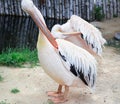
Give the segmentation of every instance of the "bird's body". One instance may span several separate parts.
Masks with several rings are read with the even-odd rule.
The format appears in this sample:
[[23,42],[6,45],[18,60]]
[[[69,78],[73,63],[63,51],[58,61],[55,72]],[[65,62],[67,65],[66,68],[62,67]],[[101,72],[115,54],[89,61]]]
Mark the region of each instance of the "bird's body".
[[[22,0],[22,7],[26,12],[30,14],[31,18],[32,17],[36,24],[39,28],[39,33],[37,45],[38,55],[40,62],[41,65],[46,73],[54,80],[59,84],[59,87],[57,92],[49,92],[48,95],[50,96],[54,96],[54,98],[51,98],[53,102],[62,102],[66,101],[66,99],[68,92],[70,86],[74,86],[78,87],[85,86],[89,86],[87,87],[92,88],[95,86],[96,76],[97,75],[96,62],[95,58],[88,52],[80,47],[79,47],[74,44],[67,41],[63,39],[54,39],[54,38],[51,34],[47,28],[44,20],[41,14],[37,8],[35,6],[32,1],[33,0]],[[62,90],[62,86],[65,86],[65,91],[63,95],[62,94],[61,96]]]
[[[91,77],[95,77],[90,79],[95,81],[96,75],[96,61],[93,56],[88,53],[88,52],[81,48],[69,42],[62,39],[58,39],[56,40],[58,44],[58,50],[54,49],[52,45],[48,42],[43,43],[43,40],[41,39],[45,39],[46,41],[46,37],[45,37],[41,35],[38,39],[39,40],[37,44],[38,54],[38,56],[40,60],[41,65],[47,74],[58,83],[61,85],[74,86],[78,87],[83,86],[83,83],[88,83],[86,84],[90,87],[93,87],[94,85],[95,84],[90,81],[88,81],[90,76]],[[78,70],[83,73],[82,79],[86,80],[85,81],[86,82],[82,82],[78,72]],[[72,65],[76,67],[75,71],[74,68],[72,73],[72,69],[71,67]],[[78,73],[78,75],[75,75],[75,73]],[[92,73],[89,73],[90,72]],[[86,79],[85,78],[86,76]]]
[[[71,74],[73,73],[68,72],[62,64],[62,60],[61,62],[59,55],[57,54],[57,50],[55,51],[53,47],[49,44],[50,45],[47,45],[44,49],[40,49],[39,51],[40,45],[38,45],[39,49],[38,47],[38,54],[40,61],[40,63],[46,73],[53,79],[58,83],[62,85],[71,85],[71,82],[72,84],[74,77],[75,79],[74,75]],[[49,48],[49,52],[48,50]],[[46,49],[46,53],[45,51]]]
[[[47,38],[43,36],[42,38],[40,35],[39,40],[37,44],[38,55],[40,62],[41,65],[46,73],[53,79],[58,83],[62,85],[65,85],[65,82],[68,82],[64,80],[66,80],[67,79],[67,75],[69,79],[70,77],[72,80],[73,76],[71,73],[70,75],[68,74],[66,75],[66,71],[68,71],[63,67],[64,66],[60,64],[62,64],[58,54],[57,55],[57,50],[53,48],[53,47],[49,42],[47,43],[45,42],[44,44],[42,40],[42,45],[40,41],[41,40],[40,38],[44,39]],[[65,76],[63,76],[64,73],[65,75]],[[61,77],[62,75],[63,77]],[[66,77],[65,79],[64,77],[65,77]]]

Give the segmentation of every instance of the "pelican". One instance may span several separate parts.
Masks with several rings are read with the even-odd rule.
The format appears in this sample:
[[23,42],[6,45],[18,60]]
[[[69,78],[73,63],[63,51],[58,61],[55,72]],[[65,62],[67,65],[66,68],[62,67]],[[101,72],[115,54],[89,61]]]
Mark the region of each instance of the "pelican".
[[72,15],[70,19],[65,23],[61,25],[59,24],[54,25],[52,28],[51,32],[55,38],[58,38],[65,39],[83,48],[89,52],[90,53],[94,55],[98,55],[101,56],[102,52],[102,48],[106,42],[106,40],[102,37],[102,33],[95,27],[91,24],[86,21],[80,17],[76,15]]
[[[92,89],[95,87],[96,78],[97,74],[97,63],[94,57],[88,52],[84,49],[70,42],[63,39],[55,39],[48,29],[46,25],[43,17],[40,11],[37,9],[32,0],[22,0],[21,5],[23,10],[29,14],[32,18],[38,27],[39,29],[39,34],[37,44],[38,55],[40,62],[41,65],[45,72],[54,80],[59,84],[58,89],[58,90],[54,92],[52,91],[48,91],[47,94],[51,97],[50,99],[55,103],[60,103],[64,102],[68,100],[68,97],[69,87],[84,87]],[[62,90],[63,85],[65,87],[65,91],[63,93]]]

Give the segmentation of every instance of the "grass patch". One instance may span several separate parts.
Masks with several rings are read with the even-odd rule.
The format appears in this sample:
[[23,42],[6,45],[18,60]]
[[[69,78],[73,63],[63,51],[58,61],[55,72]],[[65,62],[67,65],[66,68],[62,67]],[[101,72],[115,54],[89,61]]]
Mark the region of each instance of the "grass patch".
[[98,21],[102,21],[104,17],[104,14],[102,14],[102,7],[95,5],[94,8],[94,15],[96,20]]
[[120,41],[117,40],[113,38],[114,39],[107,40],[107,46],[116,47],[114,48],[119,48],[120,50]]
[[111,40],[107,40],[107,42],[106,46],[113,47],[115,48],[118,53],[120,53],[120,41],[113,39],[109,39]]
[[48,103],[49,104],[55,104],[53,102],[49,100]]
[[1,83],[4,79],[0,74],[0,81]]
[[10,49],[7,49],[0,54],[0,65],[11,66],[18,67],[22,67],[22,65],[26,64],[30,64],[32,66],[37,65],[38,61],[37,52],[37,50],[31,50],[28,48],[18,49],[14,49],[8,48]]
[[15,88],[11,90],[11,93],[15,94],[20,92],[21,91],[16,88]]
[[8,103],[6,99],[4,101],[0,101],[0,104],[11,104],[9,103]]

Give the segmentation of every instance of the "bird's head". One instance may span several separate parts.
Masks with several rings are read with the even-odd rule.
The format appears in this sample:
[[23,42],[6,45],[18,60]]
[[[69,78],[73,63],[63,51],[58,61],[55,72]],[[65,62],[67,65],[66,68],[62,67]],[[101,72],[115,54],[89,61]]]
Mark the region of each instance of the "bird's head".
[[32,0],[22,0],[21,4],[22,8],[25,12],[29,14],[29,12],[33,11],[32,7],[33,8],[34,8],[34,4],[33,4]]
[[46,25],[43,17],[40,11],[37,9],[32,0],[22,0],[21,5],[22,9],[31,16],[34,21],[38,27],[40,31],[44,34],[51,44],[56,48],[58,48],[57,41],[56,43],[55,39],[51,34]]
[[57,24],[53,26],[51,32],[53,36],[57,39],[63,39],[67,38],[67,37],[63,32],[61,28],[61,25],[59,24]]
[[[64,39],[68,38],[72,36],[76,36],[82,34],[79,32],[70,32],[69,30],[65,31],[65,27],[63,30],[63,25],[57,24],[53,26],[51,32],[53,36],[57,39]],[[68,33],[68,31],[69,31],[69,32]]]

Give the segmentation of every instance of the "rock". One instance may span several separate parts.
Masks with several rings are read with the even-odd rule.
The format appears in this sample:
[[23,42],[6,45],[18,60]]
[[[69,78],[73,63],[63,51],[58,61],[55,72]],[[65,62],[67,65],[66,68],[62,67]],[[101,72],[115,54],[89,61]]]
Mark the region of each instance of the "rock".
[[116,32],[114,37],[115,39],[120,41],[120,32],[117,33]]

